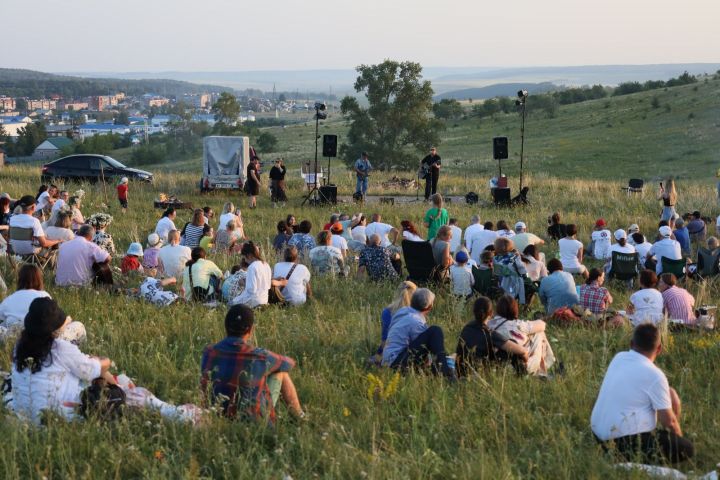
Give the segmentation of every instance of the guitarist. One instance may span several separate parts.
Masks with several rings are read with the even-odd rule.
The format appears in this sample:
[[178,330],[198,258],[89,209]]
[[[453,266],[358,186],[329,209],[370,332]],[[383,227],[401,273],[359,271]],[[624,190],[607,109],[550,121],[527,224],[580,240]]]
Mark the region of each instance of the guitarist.
[[436,147],[432,147],[429,154],[421,160],[421,178],[424,178],[426,182],[425,187],[425,201],[429,200],[430,196],[437,193],[437,186],[441,164],[441,158],[437,153]]
[[357,180],[356,185],[356,194],[360,194],[364,200],[368,187],[368,180],[369,174],[373,167],[370,163],[368,155],[366,152],[362,152],[361,157],[357,159],[354,165]]

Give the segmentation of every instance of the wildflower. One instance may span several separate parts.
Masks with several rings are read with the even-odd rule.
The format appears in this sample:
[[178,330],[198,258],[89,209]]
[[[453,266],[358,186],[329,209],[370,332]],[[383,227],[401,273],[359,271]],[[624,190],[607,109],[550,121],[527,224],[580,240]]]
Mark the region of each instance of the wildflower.
[[154,453],[154,458],[159,461],[160,461],[164,460],[165,456],[163,452],[160,450],[156,450]]
[[343,416],[345,417],[349,417],[351,413],[349,409],[347,407],[343,407]]

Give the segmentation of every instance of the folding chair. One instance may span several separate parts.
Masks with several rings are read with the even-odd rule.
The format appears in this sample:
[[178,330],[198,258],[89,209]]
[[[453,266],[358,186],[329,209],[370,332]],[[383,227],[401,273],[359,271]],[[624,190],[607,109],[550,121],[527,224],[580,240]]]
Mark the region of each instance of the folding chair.
[[428,283],[434,280],[436,269],[431,243],[427,242],[415,242],[407,240],[402,240],[402,246],[403,256],[408,275],[407,279],[416,283]]
[[496,299],[502,296],[503,292],[499,285],[498,279],[495,276],[492,269],[480,269],[473,266],[472,268],[472,272],[474,280],[473,289],[480,294],[492,299]]
[[[42,255],[38,252],[23,254],[16,254],[13,249],[12,241],[28,241],[33,242],[34,249],[38,246],[34,243],[33,228],[15,227],[10,227],[9,236],[10,240],[8,244],[7,256],[14,271],[17,271],[21,263],[28,263],[37,265],[43,272],[48,265],[54,268],[57,253],[56,249],[45,253],[47,255]],[[15,257],[19,257],[21,261],[17,262]]]
[[710,250],[706,248],[699,248],[698,253],[696,274],[702,279],[715,276],[720,273],[720,250],[718,250],[714,253]]
[[671,273],[675,275],[678,280],[679,280],[685,276],[685,271],[686,261],[683,259],[673,260],[666,257],[661,257],[661,273]]
[[637,252],[630,254],[618,252],[612,252],[611,261],[611,265],[608,277],[626,282],[629,288],[633,287],[635,278],[639,275],[639,258]]
[[628,195],[632,193],[644,193],[644,180],[640,179],[630,179],[627,187],[622,187],[622,190],[625,190]]

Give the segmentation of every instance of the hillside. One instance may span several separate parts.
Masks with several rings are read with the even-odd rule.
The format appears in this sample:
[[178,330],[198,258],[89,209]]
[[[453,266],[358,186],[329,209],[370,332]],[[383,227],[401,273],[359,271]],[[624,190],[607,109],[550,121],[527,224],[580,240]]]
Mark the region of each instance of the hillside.
[[16,97],[43,98],[53,94],[59,95],[65,98],[79,98],[87,96],[121,92],[131,95],[140,95],[149,92],[167,96],[176,96],[185,93],[196,93],[231,90],[230,88],[216,85],[198,84],[182,81],[166,79],[146,79],[138,80],[107,78],[85,78],[53,74],[29,70],[19,69],[0,68],[0,94]]
[[504,96],[515,96],[516,92],[522,89],[531,90],[537,93],[542,93],[557,90],[558,86],[549,82],[541,83],[504,83],[489,85],[485,87],[470,88],[445,92],[434,96],[435,101],[446,99],[466,100],[469,99],[486,99]]

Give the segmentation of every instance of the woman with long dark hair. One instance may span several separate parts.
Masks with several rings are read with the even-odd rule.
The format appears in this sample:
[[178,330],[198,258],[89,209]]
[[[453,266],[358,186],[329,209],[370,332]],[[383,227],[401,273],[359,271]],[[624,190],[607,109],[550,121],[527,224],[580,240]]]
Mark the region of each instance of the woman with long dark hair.
[[8,407],[20,416],[39,424],[44,411],[53,411],[69,419],[77,418],[76,408],[81,405],[81,395],[84,384],[91,382],[95,379],[101,377],[109,384],[116,384],[115,380],[109,373],[111,362],[108,358],[91,357],[82,353],[76,345],[61,338],[64,330],[71,320],[53,299],[47,298],[37,298],[29,305],[29,310],[24,320],[24,328],[15,346],[11,378],[12,384],[12,398]]
[[216,294],[219,289],[223,274],[214,262],[206,259],[206,251],[200,247],[194,247],[191,252],[191,259],[187,262],[183,272],[183,287],[185,300],[208,301],[216,300]]
[[181,233],[181,245],[186,246],[191,248],[198,247],[201,239],[203,237],[205,224],[205,217],[202,209],[194,209],[193,216],[191,222],[186,223]]
[[173,230],[176,230],[176,227],[174,223],[177,213],[174,207],[169,207],[162,213],[162,218],[158,221],[156,226],[155,231],[160,237],[163,243],[167,243],[168,239],[168,233]]

